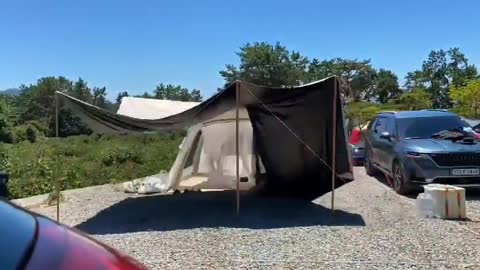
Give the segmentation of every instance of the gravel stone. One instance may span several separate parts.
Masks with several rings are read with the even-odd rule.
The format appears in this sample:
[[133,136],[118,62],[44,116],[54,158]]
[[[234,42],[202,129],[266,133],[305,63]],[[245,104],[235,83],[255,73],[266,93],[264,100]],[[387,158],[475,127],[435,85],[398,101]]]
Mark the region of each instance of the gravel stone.
[[[242,196],[240,216],[235,215],[235,197],[233,192],[196,192],[180,195],[161,195],[139,196],[119,192],[109,185],[85,188],[69,192],[61,206],[61,222],[84,231],[139,260],[152,269],[480,269],[480,196],[476,193],[467,195],[467,214],[471,221],[448,221],[437,219],[420,219],[415,216],[414,199],[397,195],[379,180],[367,176],[362,167],[354,169],[356,180],[335,191],[335,213],[330,212],[331,194],[327,194],[310,203],[281,199],[256,198],[246,195]],[[42,207],[31,209],[55,219],[56,207]]]

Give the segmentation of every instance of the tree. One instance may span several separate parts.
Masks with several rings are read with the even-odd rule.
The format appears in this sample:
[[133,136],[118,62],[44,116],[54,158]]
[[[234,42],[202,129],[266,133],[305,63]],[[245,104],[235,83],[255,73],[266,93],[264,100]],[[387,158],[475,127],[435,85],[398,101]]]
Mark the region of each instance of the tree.
[[[183,101],[191,101],[198,102],[202,101],[202,97],[199,90],[193,89],[191,91],[178,85],[174,85],[168,84],[167,85],[160,83],[155,89],[152,97],[156,99],[163,99]],[[142,97],[150,97],[146,92]]]
[[[17,120],[19,124],[23,124],[29,121],[37,121],[48,127],[47,136],[55,136],[55,100],[54,96],[56,91],[69,93],[74,95],[78,98],[87,99],[90,94],[85,92],[86,87],[86,83],[80,79],[74,84],[64,77],[45,77],[38,80],[36,84],[32,84],[28,86],[22,85],[20,88],[22,92],[18,98],[19,115]],[[87,126],[67,108],[62,105],[64,104],[59,104],[60,108],[59,121],[59,135],[63,137],[67,136],[92,133]]]
[[28,86],[20,85],[21,93],[18,99],[19,107],[19,122],[23,123],[30,120],[40,120],[46,123],[50,118],[53,119],[54,108],[54,95],[56,91],[63,92],[67,92],[73,87],[72,82],[63,77],[45,77],[39,79],[36,84],[32,84]]
[[13,124],[12,117],[13,114],[11,105],[8,102],[6,97],[0,96],[0,142],[6,143],[10,143],[12,142],[12,138],[11,129]]
[[477,78],[478,72],[475,66],[468,64],[468,60],[464,54],[460,52],[459,48],[451,48],[448,52],[450,59],[450,63],[448,63],[448,74],[451,79],[450,83],[453,87],[457,87],[464,86],[470,81]]
[[421,89],[414,89],[414,90],[403,93],[399,98],[399,103],[407,110],[416,110],[427,109],[432,107],[432,102],[430,98],[430,96],[425,90]]
[[320,61],[320,60],[314,58],[308,67],[308,80],[313,81],[332,76],[337,76],[341,78],[342,88],[346,90],[343,94],[345,98],[351,99],[356,102],[367,99],[368,95],[373,85],[373,80],[376,73],[370,63],[370,60],[366,60],[360,61],[354,58],[353,60],[340,58],[335,58],[333,59]]
[[117,107],[120,104],[123,97],[128,97],[129,95],[127,91],[125,91],[118,93],[118,94],[115,100]]
[[92,104],[101,108],[107,108],[106,96],[107,94],[106,89],[105,87],[99,88],[98,87],[94,87],[92,90]]
[[135,97],[146,98],[154,98],[150,93],[146,92],[142,93],[144,94],[138,95]]
[[467,117],[480,118],[480,79],[469,81],[465,86],[452,87],[450,90],[450,97],[455,105],[455,110],[460,114]]
[[370,93],[370,97],[374,98],[379,102],[383,104],[389,100],[398,96],[402,92],[399,88],[397,76],[390,70],[380,69],[376,74],[373,83],[372,93]]
[[78,81],[73,84],[73,87],[67,90],[67,94],[80,100],[90,103],[92,103],[92,94],[90,88],[88,87],[86,82],[81,78],[79,78]]
[[306,70],[309,60],[298,52],[290,51],[278,42],[274,45],[263,42],[256,42],[252,44],[248,43],[241,47],[239,52],[235,53],[240,57],[240,63],[238,67],[230,64],[226,65],[226,69],[219,72],[225,81],[226,86],[232,83],[236,80],[241,80],[260,85],[271,86],[292,86],[301,84],[305,81],[306,75]]
[[406,82],[405,86],[409,89],[424,89],[430,95],[434,108],[448,108],[452,105],[450,100],[449,91],[451,86],[457,87],[465,85],[469,80],[474,79],[477,75],[477,70],[475,66],[468,64],[468,60],[463,53],[462,54],[458,48],[453,48],[446,51],[442,50],[430,52],[427,60],[423,62],[422,69],[413,72],[409,72],[406,77]]

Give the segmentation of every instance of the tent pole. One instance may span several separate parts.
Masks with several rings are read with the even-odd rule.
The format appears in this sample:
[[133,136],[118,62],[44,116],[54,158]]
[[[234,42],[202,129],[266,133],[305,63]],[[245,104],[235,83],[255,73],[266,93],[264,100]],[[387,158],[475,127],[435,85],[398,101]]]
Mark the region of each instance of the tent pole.
[[[57,199],[56,212],[56,216],[57,222],[60,222],[60,188],[61,190],[58,174],[58,168],[57,168],[55,173],[56,187],[56,195]],[[55,95],[55,135],[57,139],[59,136],[59,102],[58,95],[56,92]]]
[[237,216],[239,216],[240,208],[240,185],[239,164],[239,95],[240,97],[239,88],[239,82],[236,82],[236,125],[235,129],[236,135],[236,183],[236,210]]
[[331,182],[332,180],[331,203],[331,210],[334,211],[335,188],[336,168],[336,130],[337,124],[336,126],[337,110],[337,80],[335,77],[334,81],[334,85],[333,90],[334,88],[333,101],[333,118],[332,135],[332,139],[333,143],[332,148],[332,177]]

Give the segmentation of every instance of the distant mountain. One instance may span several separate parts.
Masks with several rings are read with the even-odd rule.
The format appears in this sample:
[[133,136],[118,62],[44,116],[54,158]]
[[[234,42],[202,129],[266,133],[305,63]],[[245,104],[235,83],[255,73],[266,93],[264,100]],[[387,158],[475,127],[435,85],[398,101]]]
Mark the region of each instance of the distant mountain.
[[0,90],[0,94],[12,96],[16,96],[20,95],[21,91],[20,89],[16,88],[11,88],[4,90]]

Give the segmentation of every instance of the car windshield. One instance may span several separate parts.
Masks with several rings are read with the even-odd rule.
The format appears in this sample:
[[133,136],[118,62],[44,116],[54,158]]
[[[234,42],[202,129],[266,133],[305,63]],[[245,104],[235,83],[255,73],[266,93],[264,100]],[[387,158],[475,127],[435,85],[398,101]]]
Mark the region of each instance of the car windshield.
[[426,117],[406,118],[402,118],[397,120],[397,125],[398,133],[401,138],[430,138],[434,134],[444,130],[448,130],[463,127],[468,127],[469,125],[459,117],[455,116],[442,116],[440,117]]

